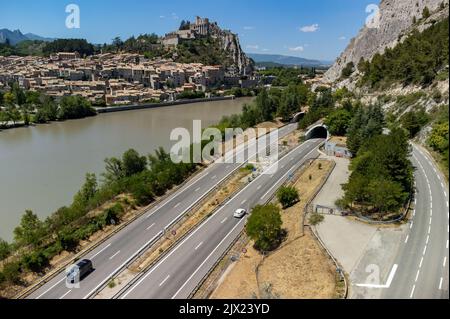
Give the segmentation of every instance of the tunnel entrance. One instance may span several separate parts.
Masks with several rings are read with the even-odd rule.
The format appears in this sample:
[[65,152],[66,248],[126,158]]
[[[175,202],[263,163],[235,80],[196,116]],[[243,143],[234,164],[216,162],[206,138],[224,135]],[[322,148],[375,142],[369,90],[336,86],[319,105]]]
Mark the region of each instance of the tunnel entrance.
[[292,123],[297,123],[304,118],[304,117],[306,113],[305,112],[302,112],[295,114],[292,119],[291,122]]
[[329,133],[326,126],[322,125],[318,125],[318,126],[313,127],[305,134],[306,140],[313,139],[328,139],[329,137]]

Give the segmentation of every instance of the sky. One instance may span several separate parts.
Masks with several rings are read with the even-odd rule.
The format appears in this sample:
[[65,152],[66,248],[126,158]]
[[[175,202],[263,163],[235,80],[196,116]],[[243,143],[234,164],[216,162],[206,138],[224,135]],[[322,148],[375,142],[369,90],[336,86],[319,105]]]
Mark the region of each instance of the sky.
[[[182,20],[194,20],[197,15],[216,21],[224,29],[228,29],[239,35],[243,50],[249,53],[278,54],[330,61],[338,57],[348,44],[351,38],[357,35],[370,13],[366,12],[366,7],[370,4],[378,4],[380,0],[203,0],[186,1],[186,0],[157,1],[129,0],[74,0],[70,1],[52,0],[17,0],[2,2],[0,14],[0,27],[12,30],[20,29],[24,34],[29,32],[42,36],[54,38],[84,38],[93,43],[110,43],[114,37],[119,36],[123,39],[145,33],[154,33],[161,35],[177,29]],[[77,4],[80,10],[80,28],[66,28],[66,6],[70,4]]]

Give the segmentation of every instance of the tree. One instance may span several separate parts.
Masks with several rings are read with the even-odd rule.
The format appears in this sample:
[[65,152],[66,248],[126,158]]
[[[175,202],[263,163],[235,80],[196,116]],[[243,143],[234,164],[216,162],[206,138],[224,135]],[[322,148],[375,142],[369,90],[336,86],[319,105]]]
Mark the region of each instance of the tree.
[[85,209],[89,201],[94,197],[98,190],[98,186],[96,176],[97,175],[93,174],[87,173],[85,177],[85,181],[80,191],[75,195],[74,200],[74,206],[77,206],[78,208]]
[[277,197],[279,201],[282,205],[284,210],[285,209],[292,206],[299,201],[299,195],[297,189],[293,187],[287,186],[289,187],[281,187],[277,193]]
[[273,120],[273,117],[274,107],[270,98],[268,94],[267,90],[263,89],[257,97],[256,102],[256,107],[260,110],[262,117],[263,121],[269,121]]
[[9,255],[11,252],[11,248],[9,244],[9,243],[4,240],[0,238],[0,260],[2,260],[9,256]]
[[39,220],[38,216],[31,211],[32,210],[27,210],[21,219],[20,225],[14,229],[14,237],[15,241],[21,245],[31,245],[36,247],[40,242],[45,231],[43,222]]
[[264,206],[259,205],[254,208],[246,226],[246,232],[251,239],[255,241],[255,248],[264,252],[272,250],[280,243],[282,232],[281,228],[282,224],[280,212],[278,207],[272,204]]
[[429,8],[426,6],[425,6],[422,13],[422,17],[425,19],[428,19],[430,16],[431,15],[430,12]]
[[334,111],[328,115],[324,122],[324,123],[328,128],[330,132],[330,134],[340,136],[345,136],[350,125],[351,119],[352,119],[351,115],[347,110],[343,109],[339,109],[335,111]]
[[414,138],[420,131],[425,124],[429,121],[429,117],[423,109],[419,111],[412,111],[408,112],[404,115],[401,117],[400,122],[403,128],[408,131],[408,134],[409,138]]
[[105,162],[105,168],[106,172],[102,174],[108,184],[119,180],[125,176],[124,173],[122,161],[119,159],[112,157],[113,158],[108,158],[104,160]]
[[83,97],[79,96],[66,96],[61,99],[60,103],[60,107],[58,111],[58,119],[64,120],[69,119],[74,119],[81,118],[94,115],[96,114],[89,101]]
[[139,173],[145,170],[147,164],[147,160],[145,156],[140,156],[138,152],[134,149],[130,149],[123,154],[122,162],[123,166],[123,171],[125,176],[131,176],[135,174]]
[[401,184],[391,181],[383,179],[375,179],[369,183],[367,190],[369,194],[369,200],[370,204],[377,210],[382,213],[390,211],[395,211],[402,207],[407,195],[403,191]]

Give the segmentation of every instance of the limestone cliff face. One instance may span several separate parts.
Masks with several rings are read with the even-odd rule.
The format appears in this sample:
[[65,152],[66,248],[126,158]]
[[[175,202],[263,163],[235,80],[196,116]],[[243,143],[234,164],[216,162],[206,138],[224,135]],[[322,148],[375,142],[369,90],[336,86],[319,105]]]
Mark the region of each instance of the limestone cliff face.
[[[449,0],[381,0],[379,8],[380,19],[376,27],[372,27],[365,26],[351,42],[334,64],[326,73],[324,79],[328,82],[336,82],[341,76],[342,70],[348,63],[353,62],[355,66],[359,63],[360,59],[370,60],[376,53],[383,53],[387,47],[393,47],[401,40],[403,35],[409,31],[413,25],[414,21],[418,21],[422,18],[422,14],[425,7],[431,12],[432,16],[421,23],[417,29],[425,29],[432,19],[438,19],[442,16],[448,16],[448,4]],[[440,10],[442,2],[446,5],[445,10]]]
[[238,35],[235,34],[230,31],[221,29],[215,24],[211,29],[211,35],[214,37],[219,39],[223,49],[226,53],[229,58],[232,62],[229,72],[232,73],[242,75],[250,75],[253,70],[253,64],[251,60],[245,53],[242,49],[240,43]]

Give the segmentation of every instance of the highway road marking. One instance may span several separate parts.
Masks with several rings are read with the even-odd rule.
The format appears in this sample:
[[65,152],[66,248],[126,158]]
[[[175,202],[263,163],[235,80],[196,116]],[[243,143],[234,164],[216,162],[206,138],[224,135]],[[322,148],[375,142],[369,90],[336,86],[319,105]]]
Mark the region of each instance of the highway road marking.
[[248,200],[243,200],[241,203],[241,205],[245,204],[247,201]]
[[[132,287],[124,294],[119,299],[124,299],[138,286],[149,276],[163,263],[174,253],[188,240],[195,234],[204,227],[207,223],[218,214],[216,213],[203,222],[200,226],[173,249],[158,263],[150,270]],[[223,244],[226,239],[245,219],[241,219],[234,227],[225,237],[213,251],[213,253],[217,250],[219,246]],[[232,200],[244,192],[247,188],[253,185],[249,184],[237,194],[233,196]],[[305,143],[298,145],[294,150],[290,152],[295,152],[304,147],[305,147]],[[276,166],[281,161],[279,160],[267,169],[269,170]],[[308,155],[315,151],[318,147],[314,147],[304,158],[308,157]],[[187,281],[175,295],[176,296],[187,283]],[[91,293],[86,296],[87,297],[98,288],[97,286]],[[260,175],[255,181],[261,178],[264,175]],[[211,254],[200,267],[202,267],[206,260],[213,254]],[[188,281],[192,279],[193,275],[188,279]],[[198,268],[194,274],[198,272]],[[324,143],[322,141],[319,145]],[[102,282],[99,286],[103,284]]]
[[396,272],[398,268],[398,264],[394,264],[388,277],[387,281],[385,285],[369,284],[357,284],[355,285],[360,287],[375,288],[380,288],[384,289],[385,288],[389,288],[394,278]]
[[417,272],[415,280],[416,283],[420,274],[420,268]]
[[410,298],[413,298],[414,293],[415,289],[415,285],[413,285],[412,290],[410,296]]
[[119,251],[110,257],[109,260],[111,260],[115,257],[120,253],[120,249]]
[[202,187],[198,187],[195,191],[196,192],[198,192],[201,188]]
[[147,228],[146,230],[150,230],[151,228],[155,226],[155,223],[154,223],[148,227]]
[[223,243],[229,236],[230,234],[234,232],[234,230],[246,219],[241,219],[233,228],[222,240],[207,257],[202,263],[193,273],[187,280],[180,288],[172,297],[171,299],[175,299],[176,297],[187,284],[203,266],[208,260]]
[[408,235],[405,240],[405,245],[408,241],[409,237],[409,235]]
[[439,288],[439,290],[442,290],[443,278],[442,276],[440,279]]
[[429,226],[428,233],[429,235],[431,232],[431,226]]
[[414,222],[415,221],[411,221],[410,228],[411,229],[412,229]]
[[262,185],[259,185],[257,188],[257,190],[260,190],[262,187]]
[[430,217],[429,223],[431,226],[432,222],[432,217]]
[[419,266],[419,270],[421,268],[424,260],[424,258],[422,255],[421,260]]
[[65,297],[73,290],[70,290],[67,292],[58,299],[64,299],[64,297]]
[[426,254],[427,246],[425,246],[423,251],[423,255],[425,255]]
[[445,269],[447,258],[447,257],[444,257],[443,266]]
[[429,242],[429,240],[430,236],[428,235],[426,240],[426,244],[430,243]]
[[170,277],[170,275],[168,275],[159,285],[160,288],[163,284],[164,286],[164,284]]
[[449,247],[449,240],[447,240],[446,245],[446,249],[450,248]]
[[210,179],[214,180],[218,177],[215,175]]
[[197,250],[202,246],[203,242],[199,243],[195,248],[195,250]]
[[182,203],[178,203],[173,207],[175,208],[179,207],[181,204]]
[[66,277],[64,277],[48,289],[45,291],[40,295],[35,299],[40,299],[40,298],[51,290],[63,281],[65,281]]
[[223,219],[221,223],[221,224],[225,223],[225,221],[229,218],[227,217]]
[[111,246],[111,243],[109,243],[109,244],[94,255],[90,258],[93,259],[96,257],[110,246]]

